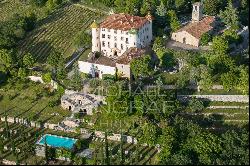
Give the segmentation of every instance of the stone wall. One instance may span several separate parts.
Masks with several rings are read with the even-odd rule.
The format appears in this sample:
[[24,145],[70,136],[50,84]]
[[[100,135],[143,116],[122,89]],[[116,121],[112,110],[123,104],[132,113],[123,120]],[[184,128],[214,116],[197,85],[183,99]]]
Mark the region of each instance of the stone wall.
[[214,101],[231,102],[239,102],[248,103],[249,101],[249,96],[247,95],[179,95],[178,94],[177,99],[180,101],[184,102],[189,100],[193,97],[195,97],[202,100]]
[[[123,136],[122,140],[127,143],[137,144],[137,139],[131,136],[123,135]],[[121,139],[121,135],[119,134],[114,134],[114,133],[110,135],[106,138],[109,140],[116,141],[120,141]],[[105,132],[99,131],[95,131],[94,133],[96,137],[103,139],[105,138]]]

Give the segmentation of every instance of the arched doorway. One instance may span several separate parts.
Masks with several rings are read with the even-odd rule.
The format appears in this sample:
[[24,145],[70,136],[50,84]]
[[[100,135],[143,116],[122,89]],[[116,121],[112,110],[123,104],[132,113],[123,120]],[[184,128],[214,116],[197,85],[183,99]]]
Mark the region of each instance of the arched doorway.
[[183,40],[183,43],[186,44],[186,38],[184,36]]
[[114,51],[114,56],[118,56],[118,55],[117,51]]

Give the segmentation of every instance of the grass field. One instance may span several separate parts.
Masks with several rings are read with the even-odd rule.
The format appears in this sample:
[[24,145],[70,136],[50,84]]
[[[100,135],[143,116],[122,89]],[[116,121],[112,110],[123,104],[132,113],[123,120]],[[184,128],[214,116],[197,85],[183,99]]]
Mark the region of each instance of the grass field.
[[[60,105],[53,107],[49,107],[48,105],[49,101],[50,101],[54,100],[54,96],[44,95],[45,89],[44,89],[42,84],[35,84],[31,82],[27,83],[26,83],[24,87],[18,88],[19,84],[12,84],[11,87],[12,88],[2,87],[3,90],[0,91],[0,109],[1,107],[0,114],[3,117],[6,110],[6,114],[11,117],[28,118],[29,118],[33,121],[39,121],[44,122],[57,123],[63,120],[64,118],[65,117],[70,116],[71,112],[64,110],[60,107]],[[52,114],[57,112],[57,115]],[[40,98],[39,94],[41,94]]]
[[27,52],[32,53],[37,59],[38,63],[45,63],[48,56],[52,49],[54,49],[62,53],[64,56],[66,58],[72,55],[75,50],[73,43],[74,38],[76,37],[77,33],[83,30],[88,30],[91,23],[95,20],[100,19],[103,15],[99,13],[94,12],[78,5],[71,4],[67,4],[62,8],[58,9],[49,16],[38,23],[38,27],[27,35],[26,39],[19,43],[19,54],[22,55]]

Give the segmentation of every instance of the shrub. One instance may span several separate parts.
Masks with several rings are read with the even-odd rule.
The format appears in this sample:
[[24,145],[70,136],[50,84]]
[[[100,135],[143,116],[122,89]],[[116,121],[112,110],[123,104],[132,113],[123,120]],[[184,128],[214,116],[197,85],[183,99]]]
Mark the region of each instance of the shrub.
[[203,46],[208,45],[208,43],[212,41],[212,35],[211,35],[208,33],[204,33],[201,37],[201,45]]
[[103,74],[102,76],[103,80],[115,80],[115,76],[110,74]]
[[202,111],[204,109],[204,105],[203,102],[195,98],[192,98],[189,102],[189,104],[188,105],[191,111],[194,112]]

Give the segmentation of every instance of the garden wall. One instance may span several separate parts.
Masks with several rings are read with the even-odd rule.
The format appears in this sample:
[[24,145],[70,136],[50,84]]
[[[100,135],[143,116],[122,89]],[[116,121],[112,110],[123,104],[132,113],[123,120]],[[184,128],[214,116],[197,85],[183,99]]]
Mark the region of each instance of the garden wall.
[[177,99],[180,101],[185,102],[189,100],[193,97],[195,97],[202,100],[214,101],[231,102],[239,102],[248,103],[249,101],[249,96],[247,95],[177,95]]

